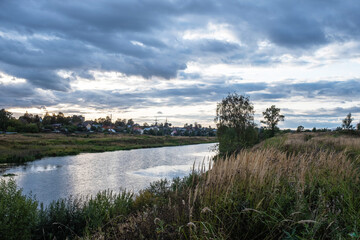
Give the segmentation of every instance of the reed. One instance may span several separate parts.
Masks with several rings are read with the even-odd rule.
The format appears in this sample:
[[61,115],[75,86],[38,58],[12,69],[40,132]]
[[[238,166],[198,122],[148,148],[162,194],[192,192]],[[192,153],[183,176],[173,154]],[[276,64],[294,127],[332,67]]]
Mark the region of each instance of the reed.
[[[267,149],[250,152],[244,151],[237,155],[230,156],[222,161],[216,161],[210,171],[202,174],[203,178],[191,193],[199,197],[193,199],[191,208],[201,212],[191,214],[200,218],[188,220],[198,225],[196,232],[192,231],[190,236],[196,238],[200,236],[208,238],[216,236],[221,238],[236,239],[279,239],[286,238],[288,234],[306,239],[336,238],[340,236],[347,237],[357,229],[359,229],[359,200],[356,196],[359,191],[359,175],[358,170],[344,152],[337,153],[328,151],[320,152],[307,152],[289,155],[276,149]],[[201,214],[203,209],[211,209],[211,214]],[[204,230],[204,226],[211,226],[212,231]]]

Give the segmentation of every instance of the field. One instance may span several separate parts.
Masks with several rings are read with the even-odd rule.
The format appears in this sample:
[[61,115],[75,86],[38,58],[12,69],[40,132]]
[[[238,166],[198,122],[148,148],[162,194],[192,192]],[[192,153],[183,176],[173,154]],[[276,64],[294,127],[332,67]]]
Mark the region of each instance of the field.
[[99,152],[119,150],[126,150],[140,148],[185,145],[192,144],[216,142],[215,137],[183,137],[161,136],[137,135],[111,134],[74,134],[70,135],[58,134],[18,134],[10,135],[0,134],[0,163],[20,163],[37,159],[47,156],[61,156],[78,154],[84,152]]
[[[243,150],[239,154],[217,159],[210,170],[199,169],[183,179],[163,180],[153,183],[146,189],[135,195],[125,192],[119,195],[103,192],[92,198],[66,199],[53,202],[47,209],[36,210],[36,202],[29,197],[21,196],[21,192],[16,192],[12,182],[6,187],[3,181],[0,191],[12,208],[7,212],[15,212],[23,206],[34,204],[32,212],[21,214],[22,218],[28,217],[35,220],[23,224],[24,232],[36,239],[64,238],[87,239],[285,239],[289,240],[312,239],[360,239],[360,138],[356,136],[342,135],[330,133],[297,133],[278,136],[267,140],[250,149]],[[3,233],[18,233],[21,228],[19,224],[0,224],[4,228]],[[0,219],[10,215],[0,207]],[[5,189],[13,189],[11,194]],[[17,219],[9,219],[16,223]]]

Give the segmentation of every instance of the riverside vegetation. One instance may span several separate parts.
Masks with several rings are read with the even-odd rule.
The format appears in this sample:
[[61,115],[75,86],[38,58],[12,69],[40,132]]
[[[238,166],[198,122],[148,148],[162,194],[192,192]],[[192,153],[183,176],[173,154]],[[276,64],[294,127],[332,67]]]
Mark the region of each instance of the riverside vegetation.
[[30,196],[23,196],[13,180],[2,180],[0,186],[0,237],[7,239],[64,239],[68,238],[81,239],[360,239],[360,186],[359,182],[360,166],[360,140],[358,131],[353,130],[351,113],[343,122],[343,129],[335,132],[312,133],[289,133],[280,132],[276,125],[285,119],[278,108],[272,106],[263,113],[267,126],[263,132],[254,125],[254,108],[248,98],[234,93],[227,96],[217,106],[215,121],[218,129],[217,138],[219,142],[218,155],[207,172],[204,165],[183,179],[176,178],[171,181],[165,180],[157,181],[135,195],[126,191],[115,193],[104,191],[93,197],[60,199],[44,207]]
[[360,137],[335,133],[294,133],[277,136],[266,140],[249,149],[244,149],[233,155],[223,156],[215,162],[209,171],[205,172],[204,168],[194,172],[187,177],[171,181],[163,180],[153,183],[147,188],[134,196],[126,191],[116,194],[105,191],[91,198],[69,199],[55,201],[45,208],[39,206],[34,198],[22,195],[12,180],[2,180],[0,187],[0,235],[2,239],[63,239],[67,238],[84,239],[360,239],[360,192],[359,175]]
[[0,163],[21,163],[37,159],[48,156],[58,156],[73,155],[85,152],[99,152],[143,148],[184,145],[216,142],[216,137],[192,137],[170,136],[133,135],[125,134],[105,134],[101,133],[91,134],[73,134],[69,135],[59,134],[49,134],[39,133],[37,134],[18,134],[10,135],[0,134]]

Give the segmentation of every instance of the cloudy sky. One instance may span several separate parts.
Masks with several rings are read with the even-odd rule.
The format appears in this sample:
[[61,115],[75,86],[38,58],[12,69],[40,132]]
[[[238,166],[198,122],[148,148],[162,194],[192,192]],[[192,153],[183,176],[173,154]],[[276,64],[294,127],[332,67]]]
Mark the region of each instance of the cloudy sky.
[[360,121],[360,6],[357,0],[300,0],[296,1],[282,0],[267,1],[235,0],[212,1],[200,0],[146,0],[142,1],[132,0],[0,0],[0,107],[17,114],[26,112],[39,113],[62,111],[66,114],[81,114],[91,119],[112,114],[113,118],[133,118],[138,122],[153,122],[156,116],[161,120],[166,118],[177,125],[196,122],[212,126],[217,102],[231,92],[249,95],[256,111],[256,122],[260,121],[262,111],[274,104],[281,108],[286,120],[280,126],[284,128],[296,128],[299,124],[308,127],[337,127],[348,112],[352,112],[356,122]]

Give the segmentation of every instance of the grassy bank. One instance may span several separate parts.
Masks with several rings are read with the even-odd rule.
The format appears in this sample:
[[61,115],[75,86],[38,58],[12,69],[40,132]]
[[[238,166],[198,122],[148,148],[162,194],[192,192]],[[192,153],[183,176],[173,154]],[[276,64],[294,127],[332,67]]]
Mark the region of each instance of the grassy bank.
[[182,137],[160,136],[138,135],[130,135],[116,134],[112,135],[108,134],[75,134],[71,135],[55,134],[20,134],[8,135],[0,134],[0,163],[20,163],[37,159],[48,156],[58,156],[73,155],[85,152],[99,152],[119,150],[125,150],[141,148],[184,145],[215,142],[217,140],[213,137]]
[[[75,200],[70,199],[53,202],[48,208],[29,212],[22,210],[21,206],[26,205],[32,206],[33,200],[24,196],[12,194],[23,200],[17,201],[7,198],[8,205],[2,204],[1,196],[10,196],[0,188],[0,214],[4,212],[0,219],[6,220],[6,212],[23,212],[22,219],[34,219],[23,226],[31,237],[37,239],[68,238],[95,239],[360,239],[360,169],[359,165],[360,141],[358,137],[322,134],[289,134],[270,139],[249,150],[245,150],[236,155],[217,160],[209,171],[194,172],[190,176],[170,182],[165,180],[152,183],[149,187],[133,197],[125,192],[115,196],[104,192],[91,199]],[[0,233],[18,232],[19,224],[14,225],[1,223],[0,226],[12,226]]]
[[106,238],[113,239],[360,239],[360,195],[359,168],[360,141],[358,137],[328,134],[289,134],[271,139],[249,150],[243,151],[237,155],[218,160],[210,171],[194,174],[189,177],[171,184],[159,182],[141,193],[135,200],[137,211],[105,231],[100,231],[92,235],[92,239]]

